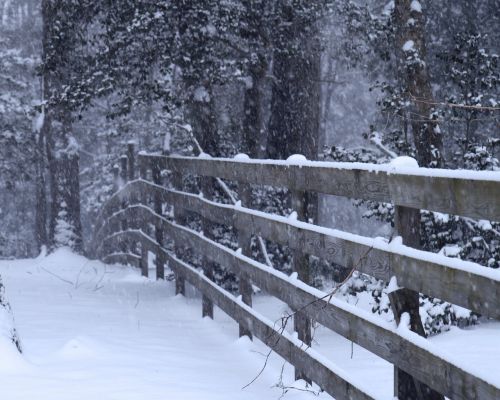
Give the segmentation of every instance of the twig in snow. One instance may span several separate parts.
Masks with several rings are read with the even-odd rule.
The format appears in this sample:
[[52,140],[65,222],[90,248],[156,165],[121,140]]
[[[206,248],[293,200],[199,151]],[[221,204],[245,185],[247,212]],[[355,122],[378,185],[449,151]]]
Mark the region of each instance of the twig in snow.
[[[215,179],[218,184],[226,194],[234,205],[237,203],[237,199],[229,188],[222,179],[217,177]],[[274,268],[268,254],[267,249],[263,240],[261,236],[257,236],[260,248],[263,255],[266,263],[269,267]],[[189,134],[197,150],[198,154],[204,153],[203,149],[191,130],[184,128]]]
[[96,291],[101,289],[105,286],[104,285],[100,285],[100,282],[101,284],[107,272],[107,267],[108,266],[104,265],[104,271],[100,278],[96,283],[93,290]]
[[50,271],[43,267],[41,267],[42,270],[57,278],[62,281],[66,283],[72,285],[70,286],[74,286],[74,282],[68,280]]
[[317,391],[307,388],[307,384],[306,383],[306,388],[300,388],[292,386],[285,385],[283,381],[284,370],[286,363],[285,361],[282,365],[279,380],[277,384],[273,386],[282,390],[282,392],[279,398],[280,400],[284,398],[288,391],[293,390],[310,393],[317,397],[321,394],[321,389]]
[[[296,310],[280,318],[274,322],[273,331],[269,337],[276,335],[277,339],[274,345],[269,346],[270,350],[267,354],[264,364],[258,373],[249,383],[242,387],[242,390],[246,388],[256,381],[263,373],[267,365],[274,348],[279,342],[290,319],[299,312],[316,303],[325,300],[328,305],[335,294],[352,276],[354,272],[361,262],[366,258],[373,248],[371,246],[360,258],[354,265],[345,279],[341,282],[330,292],[321,297],[314,300],[308,303]],[[281,326],[279,330],[274,329],[278,322],[281,322]],[[306,350],[311,346],[306,345]]]

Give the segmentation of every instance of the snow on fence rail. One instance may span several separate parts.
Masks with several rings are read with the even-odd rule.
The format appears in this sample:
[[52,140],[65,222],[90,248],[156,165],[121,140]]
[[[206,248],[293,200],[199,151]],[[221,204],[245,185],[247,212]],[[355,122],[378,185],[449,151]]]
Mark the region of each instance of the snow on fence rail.
[[295,191],[309,191],[366,200],[385,202],[407,207],[449,213],[479,219],[500,220],[500,177],[498,171],[469,171],[400,167],[396,169],[392,166],[357,163],[301,161],[289,161],[238,159],[219,159],[183,157],[147,156],[149,162],[158,164],[160,168],[190,174],[222,178],[252,184],[286,187]]
[[[421,251],[396,243],[355,235],[257,211],[248,207],[249,184],[263,184],[288,187],[299,201],[304,190],[308,190],[371,200],[394,202],[400,215],[411,215],[411,207],[456,213],[465,216],[500,220],[500,183],[498,174],[479,173],[463,176],[454,172],[417,170],[395,173],[385,167],[356,164],[354,169],[343,163],[303,163],[294,166],[287,163],[253,160],[242,161],[158,156],[139,154],[140,179],[130,181],[103,206],[95,228],[93,249],[105,262],[124,262],[140,267],[145,276],[148,272],[148,252],[156,254],[157,278],[163,278],[165,263],[175,272],[177,293],[184,293],[184,282],[188,281],[203,293],[203,315],[213,316],[214,303],[240,323],[240,334],[255,335],[296,367],[297,376],[312,380],[337,399],[373,399],[369,392],[340,370],[322,359],[311,349],[310,320],[314,320],[392,363],[411,378],[408,387],[396,390],[401,398],[406,398],[403,390],[413,390],[434,399],[444,395],[452,399],[500,399],[500,389],[441,352],[418,334],[381,321],[372,315],[308,286],[307,255],[314,255],[387,281],[394,275],[400,286],[447,300],[493,318],[500,318],[500,273],[476,264]],[[296,310],[295,325],[300,341],[277,329],[251,309],[251,282]],[[294,266],[301,280],[293,279],[250,258],[249,243],[251,234],[259,235],[268,240],[287,245],[294,250]],[[203,197],[182,191],[182,173],[240,181],[240,197],[244,199],[247,207],[219,204],[208,199],[210,180],[202,178]],[[205,224],[215,222],[236,228],[243,252],[236,252],[183,225],[185,212],[194,212],[201,216]],[[210,267],[214,262],[228,267],[240,277],[241,301],[211,282]],[[204,258],[204,275],[181,260],[184,246]],[[173,189],[161,186],[161,172],[164,168],[173,171]],[[163,214],[165,203],[174,209],[174,219]],[[128,161],[133,164],[136,157],[129,157]],[[135,178],[125,172],[122,177]],[[396,302],[408,299],[395,297]],[[153,182],[148,181],[150,170]]]

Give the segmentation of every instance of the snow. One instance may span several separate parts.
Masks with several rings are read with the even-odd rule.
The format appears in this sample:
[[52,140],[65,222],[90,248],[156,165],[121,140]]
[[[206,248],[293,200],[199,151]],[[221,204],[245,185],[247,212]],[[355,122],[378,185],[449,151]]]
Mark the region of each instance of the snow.
[[395,158],[390,161],[389,165],[396,171],[401,167],[414,168],[418,168],[418,162],[414,158],[407,156],[400,156]]
[[415,44],[413,40],[407,40],[402,47],[402,50],[405,52],[410,52],[415,50],[414,44]]
[[213,158],[207,153],[201,152],[200,153],[198,156],[198,158],[203,159],[209,159]]
[[[394,173],[393,168],[390,164],[370,164],[358,162],[343,162],[317,161],[305,160],[302,158],[294,158],[285,160],[263,159],[243,159],[223,158],[218,158],[218,161],[225,162],[244,163],[250,165],[275,165],[288,167],[295,166],[318,168],[332,168],[346,170],[359,170],[380,173]],[[407,175],[418,176],[480,180],[500,182],[500,171],[481,171],[458,169],[453,170],[449,169],[429,168],[399,167],[397,173]],[[171,159],[175,159],[196,160],[196,157],[171,156]]]
[[445,255],[443,256],[452,257],[458,257],[462,249],[460,246],[456,245],[446,245],[441,249],[439,253]]
[[[343,231],[320,226],[297,220],[293,211],[288,217],[271,214],[256,210],[239,206],[230,205],[226,205],[215,202],[204,200],[208,203],[216,205],[222,208],[226,208],[244,212],[278,222],[288,224],[297,228],[312,231],[348,241],[357,243],[390,253],[401,255],[441,265],[450,268],[482,276],[493,280],[500,281],[500,270],[485,267],[479,264],[472,262],[448,257],[442,254],[438,254],[412,248],[404,245],[401,237],[395,237],[389,244],[385,238],[375,238],[367,237]],[[177,226],[182,229],[187,229],[181,225]],[[421,169],[411,168],[420,171]],[[196,233],[195,231],[188,230],[191,232]]]
[[[279,398],[282,390],[271,387],[278,382],[283,361],[280,357],[273,356],[261,377],[246,389],[241,388],[254,378],[262,367],[267,348],[261,343],[238,338],[238,325],[217,309],[215,313],[215,321],[201,318],[201,299],[176,296],[173,282],[157,282],[141,277],[139,271],[130,267],[110,266],[75,255],[63,249],[47,257],[34,260],[0,261],[0,269],[13,310],[19,333],[23,341],[24,355],[16,354],[12,347],[0,339],[0,385],[2,389],[2,400],[49,399],[53,400],[100,399],[127,400],[202,399],[206,400]],[[294,400],[312,399],[313,395],[293,390],[284,398]],[[301,382],[293,382],[293,369],[286,368],[283,383],[301,387]],[[318,399],[328,399],[327,394],[321,394]]]
[[236,154],[233,158],[235,160],[249,160],[250,158],[247,154],[241,153]]
[[490,221],[486,220],[479,220],[477,225],[480,229],[485,231],[492,230],[493,228]]
[[[4,381],[3,375],[9,375],[13,373],[25,374],[30,372],[30,365],[17,350],[14,344],[10,340],[3,336],[0,336],[0,352],[1,356],[0,361],[0,382]],[[9,397],[2,397],[7,399]]]
[[195,89],[193,96],[194,96],[194,100],[198,102],[207,102],[207,104],[210,100],[210,95],[204,86],[199,86],[199,87]]
[[[75,255],[64,248],[51,255],[31,260],[0,261],[0,269],[25,353],[21,356],[10,344],[0,339],[0,384],[3,400],[41,399],[62,400],[90,399],[205,399],[279,399],[283,391],[277,386],[283,365],[283,383],[299,389],[288,391],[283,398],[289,400],[330,399],[324,392],[318,396],[302,391],[304,382],[293,382],[293,368],[275,354],[271,355],[263,373],[251,386],[241,389],[259,373],[269,349],[258,340],[238,339],[238,325],[216,308],[214,321],[201,318],[201,299],[188,284],[189,297],[176,296],[173,282],[155,281],[142,277],[137,269],[118,265],[110,266]],[[393,374],[392,365],[320,325],[315,331],[313,347],[308,353],[323,362],[340,375],[363,384],[375,398],[392,400]],[[457,328],[429,340],[422,339],[422,344],[449,358],[454,353],[453,360],[467,370],[473,369],[496,385],[500,385],[500,380],[495,368],[500,358],[498,342],[500,323],[492,322],[464,330]],[[254,297],[254,312],[264,315],[264,320],[271,324],[290,311],[287,305],[274,298],[260,295]],[[397,332],[415,341],[416,335],[400,327]],[[334,303],[356,311],[356,306],[332,298]],[[371,320],[388,327],[394,326],[372,315]],[[298,343],[289,323],[287,338]],[[294,285],[303,285],[300,281],[290,278]]]
[[386,289],[386,293],[391,293],[396,291],[400,289],[397,282],[397,277],[393,276],[392,276]]
[[303,162],[307,161],[307,159],[304,155],[298,154],[292,154],[294,155],[290,155],[287,159],[287,161],[289,161],[293,163],[301,165],[300,164]]
[[40,133],[44,123],[45,115],[42,111],[41,113],[37,113],[33,120],[33,131],[37,133]]
[[420,2],[416,0],[412,0],[410,7],[411,11],[419,13],[422,13],[422,7]]
[[[482,369],[481,367],[468,365],[464,362],[452,352],[448,352],[439,348],[426,339],[411,331],[402,330],[401,328],[394,329],[392,324],[375,315],[368,311],[347,303],[341,299],[335,298],[329,298],[328,303],[361,319],[370,324],[380,327],[386,331],[390,331],[400,336],[414,345],[471,374],[472,374],[489,383],[500,387],[500,376],[492,376],[490,372]],[[237,253],[216,242],[203,238],[214,246],[252,265],[254,268],[259,269],[308,293],[318,298],[325,299],[328,294],[291,277],[286,275],[255,260]],[[491,277],[496,276],[497,281],[500,276],[500,271],[494,271],[492,274],[488,268],[480,267],[480,269],[486,270],[485,275]],[[393,247],[398,248],[402,247],[408,249],[415,250],[402,245],[399,240],[389,243],[389,248]],[[197,232],[177,224],[171,224],[178,228],[189,232],[194,235],[202,236]],[[449,258],[430,253],[427,254],[452,261],[458,261],[458,264],[465,262],[458,260]],[[498,357],[495,362],[498,362]]]

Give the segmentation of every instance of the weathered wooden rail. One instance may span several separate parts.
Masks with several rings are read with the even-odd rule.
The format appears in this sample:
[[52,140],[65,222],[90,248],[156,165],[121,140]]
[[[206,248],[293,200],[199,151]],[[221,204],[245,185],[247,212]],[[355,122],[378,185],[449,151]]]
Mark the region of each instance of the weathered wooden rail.
[[[121,177],[125,184],[103,206],[95,228],[93,248],[97,256],[108,262],[128,263],[140,267],[144,275],[148,275],[148,253],[155,253],[157,278],[164,278],[165,264],[175,273],[177,293],[184,293],[184,281],[189,282],[203,294],[203,315],[213,317],[213,304],[217,305],[240,324],[240,334],[257,337],[296,367],[297,375],[313,381],[337,399],[375,399],[368,389],[326,361],[311,348],[310,319],[317,322],[394,364],[400,380],[406,376],[410,386],[395,388],[399,398],[433,399],[445,396],[452,399],[500,399],[500,388],[457,364],[418,333],[396,327],[308,285],[307,256],[312,255],[387,281],[396,276],[398,286],[406,288],[390,300],[402,304],[401,309],[393,308],[398,322],[402,312],[415,312],[408,303],[418,292],[443,299],[496,319],[500,319],[500,271],[463,261],[414,249],[397,242],[364,237],[250,209],[250,184],[288,187],[299,206],[305,191],[393,203],[396,207],[398,233],[411,244],[411,226],[404,225],[420,209],[452,213],[473,218],[500,220],[500,177],[498,173],[471,172],[464,178],[455,171],[411,169],[394,172],[389,167],[359,164],[265,161],[175,157],[141,154],[136,158],[131,147],[123,160]],[[251,309],[251,283],[285,302],[296,312],[294,317],[298,340]],[[293,279],[250,257],[250,235],[258,235],[268,240],[289,246],[294,252],[294,267],[300,279]],[[242,251],[233,251],[206,235],[184,226],[186,211],[201,216],[205,231],[212,222],[236,228]],[[211,178],[221,178],[239,182],[241,204],[227,205],[210,200]],[[211,267],[215,263],[230,268],[240,279],[240,300],[211,281]],[[184,192],[182,184],[185,175],[202,176],[202,195]],[[201,272],[181,259],[185,246],[203,258],[204,268]],[[140,178],[134,180],[135,158],[139,163]],[[162,171],[170,171],[169,185],[162,181]],[[414,390],[413,398],[405,390]]]

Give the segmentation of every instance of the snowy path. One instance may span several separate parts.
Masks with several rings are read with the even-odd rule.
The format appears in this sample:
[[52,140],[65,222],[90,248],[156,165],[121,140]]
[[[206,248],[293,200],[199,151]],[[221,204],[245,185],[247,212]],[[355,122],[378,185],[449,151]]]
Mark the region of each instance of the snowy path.
[[[255,377],[263,365],[267,348],[258,341],[238,340],[238,326],[217,308],[214,321],[202,319],[200,299],[196,297],[187,298],[174,296],[172,283],[151,281],[140,277],[138,271],[127,267],[109,266],[74,255],[64,249],[46,258],[0,262],[0,273],[5,283],[7,297],[11,304],[24,351],[24,358],[7,353],[0,345],[0,384],[2,400],[48,399],[52,400],[95,399],[137,400],[194,399],[279,399],[283,390],[274,386],[279,382],[283,361],[273,354],[264,372],[255,383],[242,391],[242,387]],[[313,346],[369,387],[383,399],[392,399],[392,366],[326,329],[319,328]],[[455,329],[434,339],[445,349],[459,349],[464,361],[482,365],[485,371],[500,360],[500,323],[491,323],[466,331]],[[255,308],[268,317],[277,319],[287,306],[266,296],[255,296]],[[283,398],[294,400],[331,398],[323,393],[318,396],[298,390],[290,390]],[[292,385],[293,369],[286,364],[283,376],[284,385]]]
[[[2,262],[0,268],[22,343],[26,361],[1,358],[0,363],[0,384],[2,400],[27,399],[145,399],[149,400],[182,399],[248,399],[279,398],[282,390],[270,388],[278,382],[281,365],[276,357],[257,382],[244,390],[241,389],[256,375],[263,364],[263,357],[254,351],[263,352],[266,348],[258,342],[255,346],[246,339],[238,340],[238,327],[220,312],[216,313],[216,322],[201,318],[200,300],[175,297],[171,283],[149,281],[140,277],[138,271],[124,267],[106,267],[97,262],[92,262],[63,250],[45,259]],[[287,395],[287,399],[309,399],[312,395],[295,391]],[[286,374],[291,379],[291,368]]]

